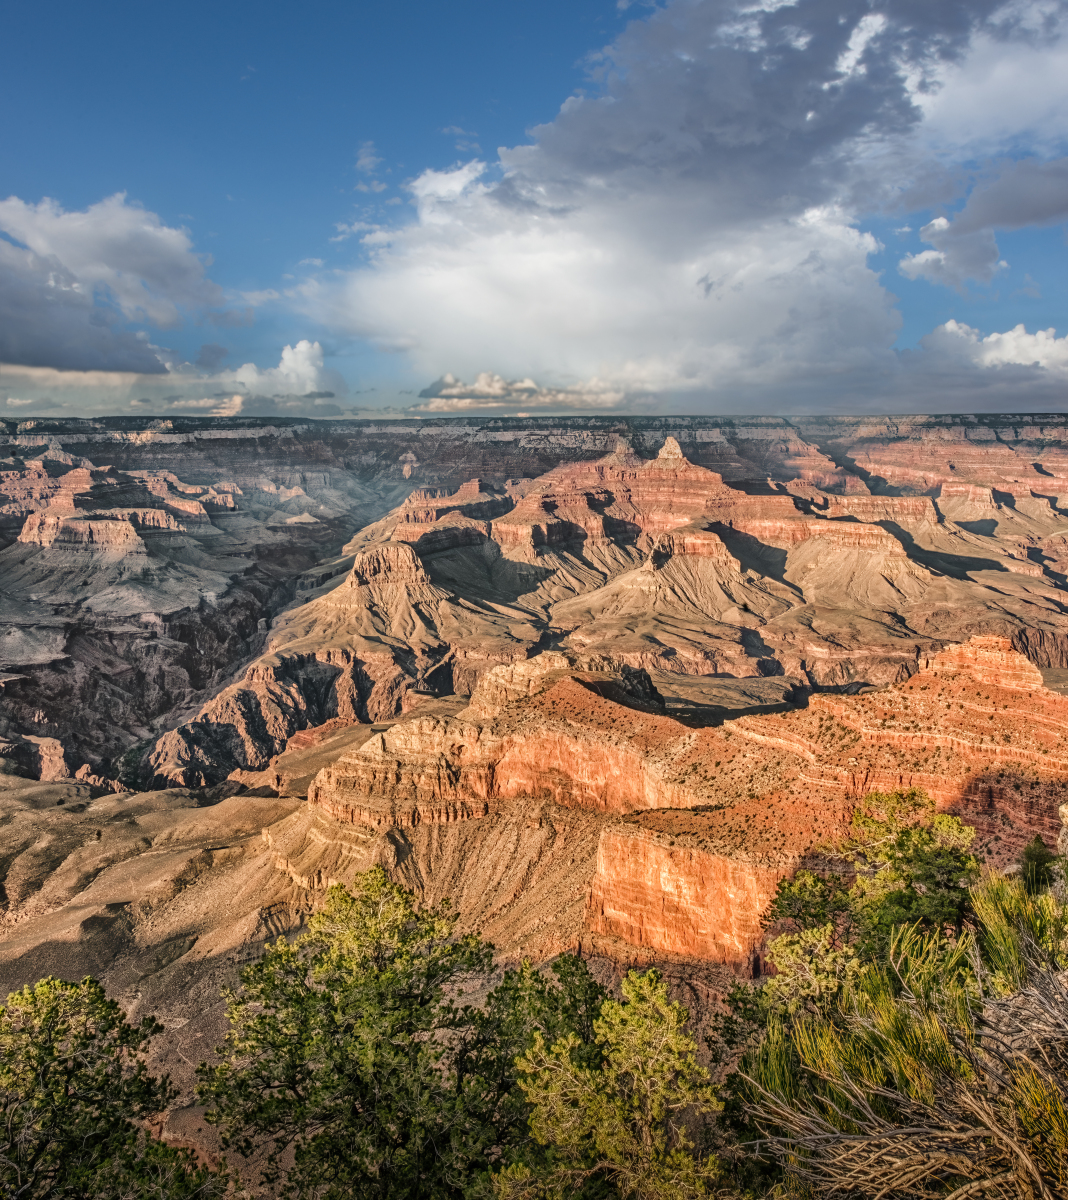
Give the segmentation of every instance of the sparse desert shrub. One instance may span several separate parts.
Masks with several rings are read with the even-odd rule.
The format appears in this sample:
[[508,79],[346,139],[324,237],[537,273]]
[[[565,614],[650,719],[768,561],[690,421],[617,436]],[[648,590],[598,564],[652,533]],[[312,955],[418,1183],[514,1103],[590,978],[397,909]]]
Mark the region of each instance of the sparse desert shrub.
[[1028,896],[1021,883],[991,876],[974,890],[987,953],[969,933],[954,941],[915,927],[895,930],[886,966],[872,965],[857,978],[833,1013],[802,1018],[790,1030],[776,1022],[746,1061],[749,1116],[761,1134],[757,1149],[778,1162],[793,1191],[810,1194],[934,1199],[983,1195],[1024,1200],[1068,1195],[1068,997],[1063,916]]

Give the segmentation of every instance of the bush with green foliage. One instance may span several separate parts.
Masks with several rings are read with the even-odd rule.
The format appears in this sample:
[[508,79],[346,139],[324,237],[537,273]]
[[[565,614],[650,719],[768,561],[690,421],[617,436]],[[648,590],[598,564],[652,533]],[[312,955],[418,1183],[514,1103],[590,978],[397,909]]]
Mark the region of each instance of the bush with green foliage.
[[526,1099],[517,1086],[516,1059],[530,1046],[535,1032],[555,1040],[571,1037],[579,1056],[591,1053],[594,1023],[605,996],[580,960],[568,956],[556,963],[554,982],[527,966],[507,974],[481,1007],[464,1001],[465,995],[486,991],[493,973],[492,948],[473,935],[457,935],[456,920],[446,906],[417,909],[413,896],[376,868],[358,878],[352,892],[335,885],[305,934],[291,944],[282,937],[242,972],[240,989],[227,995],[231,1029],[219,1065],[201,1068],[199,1090],[227,1144],[247,1156],[264,1143],[271,1147],[267,1178],[280,1183],[285,1196],[326,1200],[379,1197],[437,1200],[475,1195],[489,1188],[490,1173],[508,1162],[515,1148],[529,1140]]
[[[922,791],[912,789],[891,793],[872,792],[862,800],[845,839],[822,849],[836,869],[821,875],[806,869],[781,882],[762,923],[767,932],[781,931],[769,940],[766,955],[775,972],[758,989],[739,983],[730,991],[725,1011],[714,1018],[708,1040],[719,1061],[734,1060],[764,1037],[770,1021],[788,1028],[795,1020],[832,1011],[866,964],[884,960],[895,929],[905,924],[934,932],[950,931],[955,938],[975,917],[970,887],[979,877],[979,862],[969,851],[975,832],[955,817],[936,812],[933,801]],[[727,1084],[727,1120],[743,1131],[747,1126]]]
[[1034,894],[1051,886],[1054,880],[1054,869],[1061,861],[1058,856],[1049,850],[1040,834],[1036,834],[1035,838],[1023,848],[1019,861],[1021,877],[1028,892]]
[[882,955],[888,946],[892,928],[904,924],[917,924],[931,932],[951,928],[959,935],[972,914],[969,887],[979,879],[980,861],[969,851],[976,833],[956,817],[937,812],[933,800],[918,788],[894,793],[868,793],[853,819],[851,831],[836,851],[857,872],[849,900],[859,940],[870,955]]
[[188,1151],[171,1148],[149,1134],[144,1125],[175,1099],[169,1080],[149,1074],[142,1053],[160,1026],[148,1018],[132,1026],[120,1008],[92,978],[75,984],[48,977],[9,996],[0,1014],[0,1194],[11,1200],[41,1200],[66,1197],[88,1200],[188,1200],[223,1194],[226,1176],[198,1166]]
[[[708,1038],[715,1056],[729,1067],[742,1067],[782,1101],[811,1094],[814,1079],[804,1066],[798,1043],[814,1028],[841,1030],[847,1022],[845,1014],[868,989],[875,988],[884,1003],[895,1003],[904,986],[900,971],[888,968],[890,954],[901,954],[904,935],[927,940],[926,962],[939,961],[940,979],[953,980],[963,964],[972,977],[971,960],[988,952],[976,905],[987,902],[976,888],[980,867],[970,849],[975,833],[955,817],[938,813],[929,797],[916,789],[891,793],[872,793],[864,798],[844,840],[823,849],[835,870],[824,875],[803,871],[781,884],[764,923],[771,934],[766,956],[776,971],[758,987],[738,983],[729,996],[727,1010],[714,1020]],[[738,1148],[760,1137],[760,1128],[750,1087],[736,1069],[728,1074],[722,1094],[725,1104],[723,1124],[736,1138],[736,1172],[754,1191],[771,1186],[782,1176]],[[877,1064],[882,1061],[874,1044],[868,1050]]]
[[550,1045],[539,1032],[531,1049],[519,1059],[520,1084],[531,1106],[530,1127],[537,1143],[549,1152],[532,1163],[528,1158],[511,1166],[497,1177],[498,1194],[506,1200],[563,1200],[612,1196],[637,1200],[692,1200],[709,1195],[721,1176],[718,1161],[711,1155],[694,1154],[694,1144],[687,1127],[701,1124],[701,1119],[718,1108],[707,1071],[696,1062],[697,1045],[686,1029],[688,1014],[683,1007],[669,1000],[666,985],[654,970],[642,975],[632,971],[622,983],[623,1002],[605,1001],[593,1026],[599,1063],[573,1033]]
[[1068,963],[1065,910],[1053,897],[1029,895],[1022,881],[991,874],[971,890],[980,931],[955,937],[923,930],[920,923],[892,931],[886,963],[869,962],[831,1012],[801,1017],[790,1030],[772,1019],[763,1042],[746,1057],[749,1116],[762,1135],[758,1149],[778,1160],[790,1191],[874,1197],[960,1200],[981,1195],[1030,1200],[1068,1195],[1068,986],[1063,972]]

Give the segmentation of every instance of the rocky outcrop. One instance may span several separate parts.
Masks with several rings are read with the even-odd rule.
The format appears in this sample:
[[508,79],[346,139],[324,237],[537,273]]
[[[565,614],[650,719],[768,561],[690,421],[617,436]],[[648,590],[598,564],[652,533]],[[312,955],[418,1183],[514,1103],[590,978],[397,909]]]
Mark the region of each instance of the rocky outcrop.
[[[843,831],[859,798],[870,791],[919,786],[978,828],[980,851],[992,862],[1006,862],[1036,832],[1055,843],[1068,787],[1068,699],[1046,689],[1029,693],[1016,686],[1029,666],[1011,651],[980,642],[955,649],[902,685],[855,695],[812,695],[806,708],[727,721],[698,730],[650,710],[644,701],[627,707],[605,695],[607,677],[577,670],[558,653],[486,675],[469,708],[455,717],[413,719],[380,732],[318,773],[309,791],[308,809],[323,828],[352,828],[347,840],[368,847],[377,839],[475,823],[486,829],[526,806],[588,813],[604,820],[587,912],[589,929],[654,953],[688,954],[749,971],[760,950],[760,920],[778,881],[804,863],[820,863],[821,847]],[[1010,685],[945,664],[984,662],[994,648]],[[301,850],[302,879],[314,875],[314,853]]]
[[761,923],[780,882],[802,866],[827,869],[816,851],[820,843],[840,835],[851,816],[853,804],[793,800],[770,806],[748,801],[711,821],[705,814],[657,811],[634,816],[606,828],[600,838],[586,916],[588,927],[659,955],[678,954],[720,963],[746,974],[759,974],[765,934]]
[[950,675],[962,673],[981,685],[1034,692],[1046,690],[1041,672],[1025,657],[1014,650],[1010,639],[997,637],[973,637],[967,643],[949,646],[921,662],[921,670]]
[[162,736],[144,759],[142,778],[152,786],[197,786],[220,782],[234,771],[261,771],[296,732],[336,719],[358,724],[398,717],[417,696],[436,685],[446,693],[497,664],[524,657],[531,642],[494,612],[456,602],[453,596],[432,584],[416,553],[407,543],[390,541],[358,553],[343,583],[275,628],[268,653],[247,669],[243,678],[206,704],[193,720]]
[[17,539],[20,543],[52,549],[75,550],[87,550],[126,556],[133,555],[147,557],[147,548],[137,532],[134,522],[123,517],[102,516],[96,520],[83,516],[68,516],[54,515],[46,512],[33,514],[27,518]]
[[[616,666],[697,675],[801,675],[818,687],[899,682],[946,643],[980,630],[1014,636],[1040,657],[1046,644],[1068,654],[1068,631],[1041,589],[1029,584],[1009,606],[1002,581],[989,589],[952,565],[979,536],[943,520],[930,498],[818,494],[815,489],[750,493],[723,483],[721,475],[688,461],[670,436],[655,459],[642,461],[624,446],[599,460],[559,467],[536,480],[497,486],[477,479],[449,494],[421,488],[359,546],[343,583],[290,614],[276,629],[267,649],[295,665],[321,661],[324,650],[360,663],[392,655],[395,670],[376,669],[387,703],[373,695],[363,708],[373,720],[403,711],[405,692],[471,693],[482,674],[498,664],[522,661],[544,637],[572,652],[598,655]],[[233,707],[255,713],[260,706],[250,675],[218,713],[209,706],[197,717],[198,764],[219,779],[233,769],[256,770],[279,750],[278,737],[306,726],[297,716],[275,735],[269,721],[243,721],[239,756],[228,756],[233,740],[199,735],[218,720],[234,725]],[[1013,544],[1003,547],[997,560],[964,561],[1038,579],[1046,569]],[[308,677],[308,696],[288,707],[326,720],[346,710],[315,702],[318,667]],[[169,744],[153,752],[153,762],[168,768],[186,758]]]
[[[144,742],[211,700],[228,682],[232,671],[262,649],[267,620],[293,596],[295,576],[324,556],[335,555],[359,518],[320,468],[318,498],[296,482],[291,463],[281,473],[287,487],[263,476],[272,467],[261,455],[252,468],[244,455],[207,464],[212,478],[187,482],[178,472],[145,464],[143,447],[137,467],[96,466],[91,459],[68,453],[46,438],[38,457],[8,458],[0,481],[0,736],[57,739],[71,765],[84,764],[103,787],[120,777],[132,784]],[[178,777],[193,778],[198,755],[191,753]],[[224,754],[234,738],[212,739]],[[164,759],[175,760],[177,748],[170,746]]]
[[[344,755],[318,775],[308,794],[309,802],[334,820],[352,824],[407,827],[425,823],[446,823],[489,814],[499,803],[530,795],[560,807],[620,813],[657,805],[684,804],[688,798],[665,777],[665,764],[613,729],[600,729],[597,736],[573,718],[592,709],[606,714],[607,725],[615,727],[622,714],[635,711],[603,696],[614,691],[625,700],[628,681],[596,676],[589,672],[569,672],[513,710],[506,709],[487,725],[458,718],[415,718],[376,735],[355,752]],[[669,736],[675,733],[675,723],[642,711],[644,722],[664,721]],[[479,703],[474,711],[492,709],[492,703]],[[640,700],[641,709],[652,707]]]
[[[13,452],[0,476],[0,538],[11,538],[3,559],[0,666],[22,679],[4,686],[0,717],[14,732],[67,737],[73,758],[112,775],[122,754],[192,720],[211,725],[207,705],[265,652],[288,660],[294,687],[301,662],[309,665],[308,694],[296,705],[319,717],[320,652],[365,663],[391,656],[393,672],[374,670],[376,689],[391,700],[366,711],[385,716],[399,693],[470,694],[480,674],[546,646],[609,657],[614,663],[696,677],[798,675],[817,688],[900,681],[945,645],[979,635],[1008,637],[1041,667],[1068,666],[1068,621],[1060,606],[1068,522],[1058,506],[1068,474],[1068,437],[1060,419],[810,418],[793,424],[772,418],[535,419],[498,425],[466,420],[332,423],[130,419],[112,421],[3,423]],[[416,566],[384,558],[381,576],[355,584],[353,558],[376,545],[409,546],[426,581],[406,580]],[[200,756],[213,777],[244,766],[215,760],[206,741]],[[65,719],[64,729],[30,719],[40,712]]]

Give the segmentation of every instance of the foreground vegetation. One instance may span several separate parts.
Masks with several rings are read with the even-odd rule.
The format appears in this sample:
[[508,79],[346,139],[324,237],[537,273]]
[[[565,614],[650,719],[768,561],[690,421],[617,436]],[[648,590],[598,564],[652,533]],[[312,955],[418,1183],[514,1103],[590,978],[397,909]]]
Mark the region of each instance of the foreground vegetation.
[[997,1198],[1068,1198],[1068,927],[1054,856],[1037,840],[1026,849],[1017,877],[980,873],[968,827],[936,811],[923,793],[871,794],[822,875],[803,872],[781,886],[767,919],[774,974],[757,986],[739,983],[709,1029],[695,1030],[656,972],[630,973],[612,997],[578,957],[563,955],[548,969],[494,970],[490,945],[458,931],[449,907],[423,908],[378,868],[331,892],[302,937],[269,945],[227,999],[231,1031],[213,1061],[198,1070],[198,1092],[238,1171],[206,1166],[153,1136],[150,1123],[173,1099],[171,1085],[146,1071],[143,1051],[160,1028],[149,1019],[134,1027],[96,983],[49,980],[11,996],[0,1017],[0,1098],[7,1120],[0,1137],[0,1197],[185,1197],[245,1194],[260,1169],[273,1193],[302,1200],[393,1199],[694,1200],[712,1195]]

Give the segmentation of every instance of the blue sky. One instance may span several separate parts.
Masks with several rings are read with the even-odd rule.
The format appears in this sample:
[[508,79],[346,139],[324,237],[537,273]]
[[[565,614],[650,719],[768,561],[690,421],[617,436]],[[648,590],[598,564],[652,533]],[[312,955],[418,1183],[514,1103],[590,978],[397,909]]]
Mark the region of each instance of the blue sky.
[[[364,217],[403,219],[387,201],[407,197],[401,185],[427,167],[444,169],[475,154],[524,141],[527,126],[553,117],[563,98],[586,83],[584,59],[613,37],[627,20],[612,0],[575,0],[354,3],[217,3],[8,4],[5,40],[18,52],[7,56],[3,75],[4,147],[0,192],[35,202],[50,196],[68,210],[83,209],[119,191],[159,215],[166,225],[189,227],[198,252],[212,255],[211,277],[229,291],[252,292],[274,288],[307,257],[347,266],[359,257],[358,246],[330,243],[337,223]],[[325,334],[315,323],[274,312],[260,314],[253,326],[228,330],[225,340],[237,361],[248,355],[273,365],[282,342]],[[381,193],[357,193],[359,149],[371,141],[382,160]],[[204,334],[192,323],[166,339],[194,360]]]
[[276,413],[294,415],[650,411],[870,411],[1065,407],[1068,377],[1068,12],[1058,1],[676,0],[658,6],[598,0],[468,3],[55,5],[9,4],[6,10],[0,220],[0,412]]

